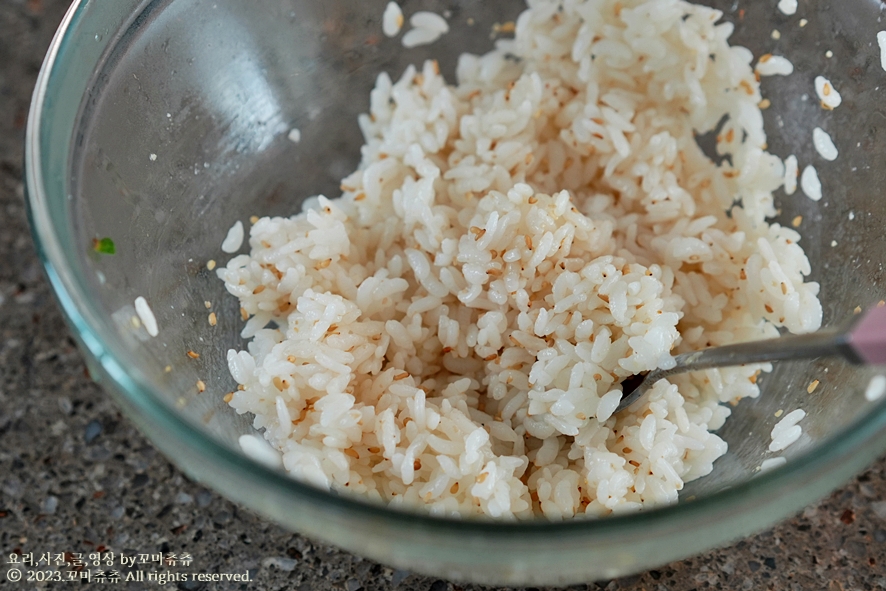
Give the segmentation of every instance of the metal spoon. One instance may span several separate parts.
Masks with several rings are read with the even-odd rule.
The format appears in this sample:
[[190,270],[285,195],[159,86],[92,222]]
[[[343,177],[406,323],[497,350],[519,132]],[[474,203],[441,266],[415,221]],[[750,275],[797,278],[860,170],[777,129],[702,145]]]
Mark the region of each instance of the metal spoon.
[[676,366],[670,369],[658,369],[631,376],[622,381],[623,396],[615,412],[620,412],[637,401],[660,380],[677,374],[713,368],[777,361],[815,358],[825,356],[840,356],[854,364],[886,365],[886,307],[874,307],[852,318],[843,327],[834,327],[803,335],[789,335],[767,340],[749,342],[711,348],[700,351],[681,354],[675,357]]

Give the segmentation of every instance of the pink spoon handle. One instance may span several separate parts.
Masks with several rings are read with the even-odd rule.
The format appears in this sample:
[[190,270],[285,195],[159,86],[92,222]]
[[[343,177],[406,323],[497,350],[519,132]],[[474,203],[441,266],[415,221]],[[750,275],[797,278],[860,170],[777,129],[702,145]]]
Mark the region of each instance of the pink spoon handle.
[[863,315],[855,324],[847,336],[847,343],[861,360],[866,364],[879,365],[886,365],[886,307],[874,307],[866,311]]

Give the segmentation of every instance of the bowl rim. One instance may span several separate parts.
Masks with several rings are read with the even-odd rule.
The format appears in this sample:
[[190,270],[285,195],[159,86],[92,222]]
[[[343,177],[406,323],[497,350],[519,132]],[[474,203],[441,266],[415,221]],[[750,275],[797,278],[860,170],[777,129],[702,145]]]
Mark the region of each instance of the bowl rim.
[[[65,199],[66,195],[48,195],[41,164],[44,111],[64,48],[80,23],[89,0],[74,0],[53,38],[40,71],[32,98],[25,137],[24,180],[28,218],[37,251],[64,316],[87,357],[100,366],[112,382],[113,389],[164,429],[172,431],[202,456],[236,471],[268,488],[357,516],[380,518],[405,525],[426,524],[438,532],[448,531],[456,535],[474,534],[503,537],[554,534],[560,536],[598,534],[602,538],[634,529],[680,522],[688,524],[702,522],[713,513],[787,490],[789,495],[793,485],[823,477],[867,442],[886,449],[886,399],[869,412],[778,467],[730,487],[699,498],[630,513],[610,515],[603,518],[576,518],[556,522],[541,517],[515,521],[502,521],[478,518],[466,519],[432,515],[424,511],[389,507],[352,495],[330,492],[296,480],[282,472],[256,462],[210,436],[177,413],[159,396],[155,395],[147,379],[138,372],[116,358],[114,351],[103,345],[99,319],[104,316],[90,301],[86,284],[73,271],[71,251],[64,247],[53,225],[50,207],[52,200]],[[208,483],[218,490],[224,492],[216,483]],[[782,512],[777,519],[783,519],[787,512]]]

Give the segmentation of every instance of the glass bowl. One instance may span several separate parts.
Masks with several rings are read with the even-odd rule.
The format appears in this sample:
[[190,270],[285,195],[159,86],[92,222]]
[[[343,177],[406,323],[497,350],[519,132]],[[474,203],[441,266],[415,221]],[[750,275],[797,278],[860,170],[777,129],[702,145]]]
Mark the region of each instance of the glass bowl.
[[[403,11],[448,11],[453,30],[433,45],[408,50],[380,33],[385,1],[237,0],[77,0],[69,10],[47,56],[34,95],[26,139],[26,180],[31,224],[47,273],[92,373],[157,447],[192,477],[282,525],[393,566],[455,579],[508,584],[560,584],[621,576],[709,549],[766,527],[835,488],[886,450],[886,402],[867,402],[863,393],[873,373],[832,359],[780,365],[762,379],[763,396],[740,403],[720,433],[731,447],[710,476],[688,484],[677,505],[592,521],[504,523],[436,518],[414,512],[393,510],[300,483],[241,454],[238,436],[254,432],[249,420],[230,411],[221,398],[234,384],[226,369],[225,350],[240,345],[238,304],[208,268],[233,221],[256,215],[290,215],[299,211],[300,201],[311,194],[337,195],[338,181],[356,166],[362,141],[355,119],[368,108],[368,93],[379,71],[398,76],[407,64],[435,57],[450,81],[458,53],[488,51],[493,24],[512,20],[523,7],[519,0],[474,2],[463,0],[406,0]],[[886,83],[876,42],[880,4],[872,0],[802,3],[800,13],[786,17],[769,2],[713,1],[737,27],[731,43],[748,46],[756,56],[771,52],[787,55],[797,68],[792,76],[763,80],[763,93],[773,104],[765,113],[771,152],[813,161],[811,128],[819,124],[832,134],[841,152],[837,162],[819,166],[826,196],[821,202],[776,193],[782,223],[802,214],[803,243],[821,287],[826,326],[883,298],[886,204],[883,198],[886,121],[878,86]],[[788,450],[786,466],[758,474],[777,409],[806,409],[803,439]],[[843,95],[843,106],[830,113],[819,108],[811,82],[820,73],[831,79]],[[161,328],[153,340],[131,326],[137,295],[148,298]],[[117,254],[98,254],[92,240],[112,237]],[[212,301],[220,323],[209,327],[204,301]],[[286,139],[294,126],[302,130],[300,145]],[[818,388],[807,394],[810,380],[820,379]]]

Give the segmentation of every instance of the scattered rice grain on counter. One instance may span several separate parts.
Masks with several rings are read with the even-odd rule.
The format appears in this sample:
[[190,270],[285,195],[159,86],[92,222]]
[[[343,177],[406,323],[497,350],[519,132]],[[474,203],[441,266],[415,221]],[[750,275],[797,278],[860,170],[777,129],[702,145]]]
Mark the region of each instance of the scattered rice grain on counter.
[[299,143],[301,140],[301,134],[300,129],[294,128],[288,132],[287,137],[291,142],[295,143]]
[[769,446],[770,451],[775,452],[782,451],[797,441],[802,434],[802,429],[797,423],[806,416],[805,410],[797,409],[784,416],[773,428],[771,434],[772,441]]
[[886,392],[886,376],[882,375],[872,377],[865,391],[865,398],[869,401],[875,401],[880,399]]
[[136,313],[140,321],[150,336],[155,337],[159,334],[158,325],[152,310],[144,297],[140,296],[135,299],[134,305]]
[[229,230],[221,246],[222,251],[229,254],[232,254],[236,252],[241,248],[244,238],[244,228],[242,222],[238,220]]
[[800,182],[801,190],[811,199],[818,202],[822,197],[822,186],[816,170],[813,165],[807,165],[804,169],[801,175]]
[[401,9],[397,3],[392,1],[387,4],[382,17],[383,32],[388,37],[395,37],[400,31],[404,22],[404,17]]
[[838,157],[838,151],[830,135],[818,126],[813,131],[813,143],[817,152],[826,160],[833,161]]
[[[726,44],[733,25],[718,22],[721,12],[683,2],[604,0],[598,13],[591,4],[565,0],[535,2],[516,22],[515,39],[499,40],[494,51],[482,56],[461,55],[456,86],[447,85],[432,62],[408,68],[397,82],[381,73],[370,98],[370,112],[358,120],[366,141],[358,170],[343,180],[340,199],[310,198],[294,218],[262,218],[250,228],[250,253],[236,256],[217,274],[240,301],[248,350],[227,352],[230,372],[239,385],[229,404],[239,413],[253,413],[253,424],[282,455],[282,464],[295,478],[396,506],[422,507],[434,514],[507,518],[597,516],[675,502],[684,483],[709,473],[727,445],[715,432],[732,412],[726,402],[759,395],[756,374],[769,365],[723,368],[661,380],[641,403],[614,417],[623,377],[673,362],[671,355],[708,346],[778,336],[778,327],[805,333],[821,326],[818,284],[803,281],[811,270],[795,230],[765,221],[776,214],[772,192],[784,183],[785,164],[767,151],[751,52]],[[737,138],[719,146],[732,160],[716,166],[698,147],[694,134],[710,132],[728,112],[723,136]]]
[[784,14],[789,16],[795,14],[797,10],[798,6],[798,0],[779,0],[777,7]]
[[882,69],[886,72],[886,31],[881,31],[877,33],[877,41],[880,51],[880,61]]
[[828,110],[832,110],[838,107],[842,102],[842,98],[839,92],[834,87],[830,81],[822,76],[817,76],[814,81],[816,92],[821,102],[822,107]]

